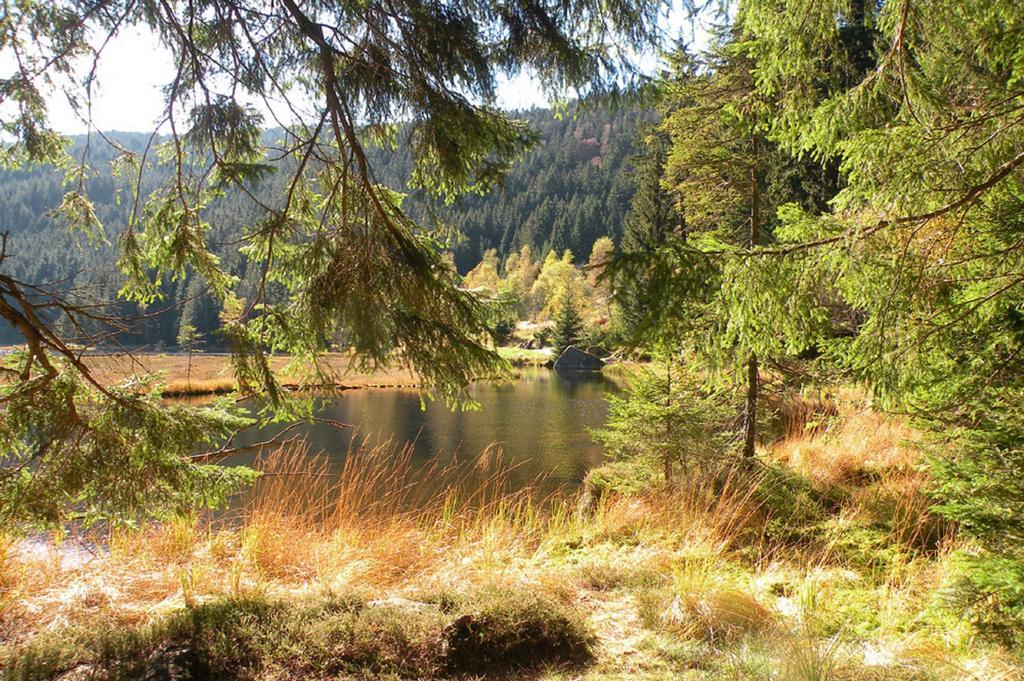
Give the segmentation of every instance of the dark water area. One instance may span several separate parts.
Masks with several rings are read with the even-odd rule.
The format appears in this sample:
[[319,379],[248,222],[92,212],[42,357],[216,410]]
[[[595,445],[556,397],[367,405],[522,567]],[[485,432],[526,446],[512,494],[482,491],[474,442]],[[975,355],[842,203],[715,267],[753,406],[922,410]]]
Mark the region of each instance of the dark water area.
[[[393,388],[351,390],[323,400],[318,406],[317,417],[353,425],[354,429],[340,429],[325,423],[313,423],[288,431],[287,436],[304,435],[311,452],[326,454],[333,466],[340,466],[354,441],[412,443],[412,466],[420,466],[470,460],[494,444],[500,451],[504,467],[511,468],[510,483],[522,486],[543,479],[543,487],[572,489],[578,486],[590,468],[602,463],[602,448],[593,441],[588,429],[603,426],[607,414],[606,393],[617,390],[615,383],[599,373],[560,374],[543,368],[523,370],[519,377],[507,383],[483,383],[472,386],[469,392],[480,408],[470,411],[454,411],[441,402],[422,403],[419,391]],[[268,439],[284,427],[277,425],[243,432],[236,441],[240,445],[250,445]],[[236,458],[232,463],[249,464],[255,455]]]

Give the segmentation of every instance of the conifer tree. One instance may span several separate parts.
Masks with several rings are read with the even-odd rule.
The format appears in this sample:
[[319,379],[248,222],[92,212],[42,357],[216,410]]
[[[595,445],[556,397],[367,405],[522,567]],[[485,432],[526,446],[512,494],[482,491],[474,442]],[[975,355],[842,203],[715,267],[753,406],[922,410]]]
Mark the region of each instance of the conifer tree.
[[[662,246],[671,235],[685,236],[684,218],[678,208],[679,202],[664,185],[663,180],[669,142],[665,133],[655,128],[646,134],[642,150],[635,160],[635,175],[636,188],[625,223],[619,262],[620,269],[625,259],[645,260],[647,254]],[[649,290],[649,278],[640,273],[638,267],[631,267],[629,276],[620,276],[615,291],[616,301],[621,314],[623,333],[635,342],[646,327],[643,321],[649,310],[645,298]]]
[[776,301],[775,311],[796,310],[828,320],[832,331],[818,340],[823,351],[846,373],[870,385],[879,405],[914,414],[930,435],[939,510],[962,525],[986,550],[966,559],[965,602],[977,625],[1008,643],[1024,646],[1024,552],[1018,539],[1024,523],[1024,491],[1019,483],[1024,464],[1024,364],[1022,238],[1024,219],[1024,119],[1020,115],[1020,84],[1024,79],[1020,31],[1024,23],[1024,6],[1011,0],[819,3],[807,0],[788,3],[784,10],[769,0],[736,2],[738,19],[752,36],[753,74],[761,92],[777,93],[779,109],[770,131],[777,143],[806,156],[836,159],[845,187],[826,208],[788,206],[782,211],[776,244],[744,255],[788,296]]
[[665,235],[633,257],[624,254],[618,270],[622,279],[639,283],[643,314],[636,317],[640,336],[649,342],[694,348],[713,373],[744,387],[742,449],[747,460],[754,456],[757,434],[761,363],[791,357],[816,343],[826,325],[814,304],[803,303],[784,308],[784,301],[793,301],[787,280],[767,272],[758,262],[735,256],[773,243],[779,206],[789,203],[818,206],[835,192],[835,185],[818,160],[794,158],[769,137],[776,106],[771,97],[759,91],[751,72],[754,66],[751,43],[738,26],[721,32],[708,53],[694,57],[682,51],[674,57],[674,72],[663,84],[661,133],[668,139],[664,170],[658,185],[671,193],[676,213],[685,216],[685,230]]
[[[666,165],[666,179],[685,206],[688,231],[700,233],[698,249],[715,250],[757,246],[771,238],[763,216],[769,214],[764,189],[770,162],[763,131],[767,105],[757,92],[750,76],[750,59],[741,40],[724,33],[717,48],[707,55],[707,70],[680,81],[668,94],[673,106],[662,123],[672,142]],[[704,355],[742,371],[746,389],[743,418],[743,455],[749,459],[755,454],[759,384],[759,359],[771,346],[771,338],[756,315],[740,317],[732,314],[725,294],[740,275],[729,262],[717,265],[719,282],[708,300],[709,341],[703,345]],[[686,58],[679,65],[692,68]]]
[[186,382],[189,390],[191,390],[191,375],[193,355],[201,339],[201,335],[196,327],[190,324],[184,323],[180,328],[176,340],[178,348],[185,350],[188,354],[188,361]]
[[552,340],[555,358],[560,357],[567,348],[578,344],[581,340],[583,328],[582,321],[575,298],[571,291],[567,289],[563,297],[557,314],[555,318],[552,333]]
[[673,351],[655,347],[653,361],[638,372],[625,394],[610,396],[608,421],[606,426],[594,432],[595,438],[604,445],[613,460],[632,460],[651,479],[659,468],[665,483],[671,483],[677,470],[681,469],[684,475],[696,473],[719,464],[732,447],[730,441],[734,433],[730,427],[731,415],[721,395],[708,391],[696,371],[681,364]]

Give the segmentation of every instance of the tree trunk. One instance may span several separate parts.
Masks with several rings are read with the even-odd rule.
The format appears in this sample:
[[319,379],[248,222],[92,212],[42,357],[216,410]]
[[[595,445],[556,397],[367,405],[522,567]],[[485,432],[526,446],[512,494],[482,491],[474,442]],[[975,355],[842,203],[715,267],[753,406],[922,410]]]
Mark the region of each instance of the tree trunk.
[[755,247],[758,243],[760,238],[760,224],[761,220],[760,209],[760,188],[758,172],[760,143],[757,135],[755,134],[752,141],[753,156],[754,160],[750,170],[750,189],[751,193],[750,198],[751,202],[750,207],[750,240],[749,244],[751,248]]
[[672,474],[672,453],[670,449],[672,440],[672,427],[671,418],[669,415],[672,398],[672,376],[671,372],[672,368],[671,355],[671,350],[666,358],[666,416],[665,420],[666,442],[666,446],[663,452],[663,460],[665,480],[667,484],[671,484]]
[[744,418],[744,458],[749,460],[753,459],[755,452],[755,444],[757,409],[758,385],[758,361],[756,355],[751,355],[747,365],[747,391]]
[[[751,354],[747,366],[747,390],[744,420],[744,458],[749,461],[755,457],[755,445],[757,410],[758,384],[758,360],[756,354]],[[750,234],[750,248],[756,247],[760,238],[760,189],[758,173],[758,167],[760,144],[759,136],[754,134],[752,142],[754,161],[750,171],[751,189]]]

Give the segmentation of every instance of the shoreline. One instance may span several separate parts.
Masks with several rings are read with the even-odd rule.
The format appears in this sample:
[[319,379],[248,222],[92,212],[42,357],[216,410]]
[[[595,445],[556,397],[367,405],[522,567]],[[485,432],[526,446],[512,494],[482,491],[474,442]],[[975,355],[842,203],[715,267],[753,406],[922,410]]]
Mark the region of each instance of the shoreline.
[[[173,399],[209,397],[234,393],[238,387],[230,367],[230,355],[226,353],[194,353],[190,358],[188,353],[146,353],[106,354],[97,353],[84,356],[85,363],[103,380],[115,382],[136,378],[141,380],[159,376],[164,383],[163,397]],[[338,380],[331,383],[307,384],[288,371],[289,357],[277,356],[271,357],[271,366],[280,379],[282,387],[293,392],[308,390],[343,391],[369,388],[384,389],[420,389],[423,385],[421,380],[409,370],[401,367],[389,367],[371,372],[360,371],[352,367],[350,355],[329,352],[326,356],[327,365]],[[544,350],[525,350],[518,348],[499,348],[499,352],[514,370],[545,366],[550,360],[550,353]]]

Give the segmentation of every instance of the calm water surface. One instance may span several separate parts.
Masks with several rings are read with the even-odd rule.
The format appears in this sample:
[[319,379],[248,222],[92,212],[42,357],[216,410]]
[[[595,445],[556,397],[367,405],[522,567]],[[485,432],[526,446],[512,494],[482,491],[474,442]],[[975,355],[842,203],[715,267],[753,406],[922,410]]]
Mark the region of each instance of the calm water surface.
[[[427,403],[424,410],[416,390],[387,388],[351,390],[323,402],[317,416],[356,426],[355,437],[414,443],[414,465],[474,457],[493,443],[499,447],[506,465],[515,467],[511,481],[522,485],[543,476],[547,487],[579,485],[588,470],[602,461],[601,448],[592,439],[587,429],[603,426],[606,415],[605,395],[617,387],[601,374],[564,375],[545,369],[527,369],[513,382],[502,384],[479,384],[471,387],[471,395],[480,405],[477,411],[452,411],[439,402]],[[353,433],[324,424],[302,426],[312,452],[324,452],[339,465],[351,445]],[[238,441],[244,445],[268,439],[279,427],[245,432]]]

